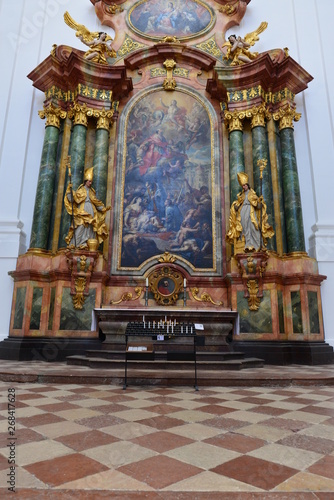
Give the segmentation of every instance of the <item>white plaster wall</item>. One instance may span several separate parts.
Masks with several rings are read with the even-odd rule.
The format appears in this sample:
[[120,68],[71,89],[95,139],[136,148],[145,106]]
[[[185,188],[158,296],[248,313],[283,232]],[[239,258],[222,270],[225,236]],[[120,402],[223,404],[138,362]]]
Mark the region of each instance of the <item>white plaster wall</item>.
[[[0,31],[1,35],[0,54],[3,69],[0,84],[3,104],[0,108],[0,173],[2,181],[0,185],[0,340],[7,337],[13,285],[7,272],[14,270],[17,256],[29,247],[30,235],[39,167],[44,135],[44,123],[38,116],[38,112],[43,106],[44,95],[33,87],[26,75],[48,56],[53,44],[65,44],[83,49],[81,42],[75,37],[75,33],[63,22],[63,13],[67,10],[77,22],[84,24],[92,30],[100,31],[100,24],[90,0],[0,0]],[[322,286],[322,297],[326,340],[334,346],[334,308],[331,302],[334,295],[334,212],[329,208],[334,156],[333,145],[333,104],[334,72],[331,54],[332,22],[334,18],[334,0],[251,0],[240,26],[228,31],[243,35],[257,28],[261,21],[268,21],[268,29],[261,34],[254,50],[261,52],[269,49],[288,47],[290,55],[314,77],[308,88],[296,97],[297,111],[302,113],[302,119],[295,124],[295,141],[303,210],[306,245],[310,255],[316,257],[319,263],[319,272],[328,277]],[[110,28],[102,27],[109,32]]]

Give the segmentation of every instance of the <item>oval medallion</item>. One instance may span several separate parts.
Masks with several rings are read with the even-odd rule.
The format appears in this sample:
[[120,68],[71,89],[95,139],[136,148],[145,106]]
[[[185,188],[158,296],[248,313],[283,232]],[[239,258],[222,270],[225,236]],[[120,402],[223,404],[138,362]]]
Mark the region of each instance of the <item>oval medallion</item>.
[[158,40],[166,36],[172,36],[178,39],[187,39],[197,37],[205,33],[211,29],[215,21],[215,15],[213,10],[204,3],[199,0],[176,0],[167,2],[164,0],[140,0],[130,9],[127,20],[131,29],[142,37]]

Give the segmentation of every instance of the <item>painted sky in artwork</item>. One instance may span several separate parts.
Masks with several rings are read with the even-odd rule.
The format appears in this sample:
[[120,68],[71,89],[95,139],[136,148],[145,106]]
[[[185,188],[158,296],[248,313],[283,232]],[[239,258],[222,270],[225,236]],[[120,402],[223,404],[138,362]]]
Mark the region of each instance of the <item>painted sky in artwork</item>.
[[165,36],[175,36],[178,38],[190,37],[200,33],[207,29],[213,23],[213,13],[207,6],[200,2],[193,0],[176,0],[172,1],[158,0],[148,0],[143,2],[139,2],[130,12],[129,17],[129,25],[138,33],[155,38]]
[[167,93],[161,89],[149,93],[137,101],[136,105],[129,111],[125,134],[126,148],[123,159],[123,183],[122,187],[123,205],[121,212],[121,235],[122,241],[121,268],[138,268],[149,258],[168,251],[185,259],[196,269],[213,269],[212,189],[213,171],[211,141],[213,132],[208,112],[201,102],[190,93],[178,91]]

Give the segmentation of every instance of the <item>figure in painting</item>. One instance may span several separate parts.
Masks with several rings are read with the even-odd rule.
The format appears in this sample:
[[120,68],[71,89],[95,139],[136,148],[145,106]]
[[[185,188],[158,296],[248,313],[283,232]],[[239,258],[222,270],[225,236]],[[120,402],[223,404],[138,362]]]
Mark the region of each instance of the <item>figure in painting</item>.
[[249,47],[254,45],[259,39],[258,35],[264,31],[267,27],[268,23],[262,22],[260,26],[254,31],[248,34],[243,38],[234,34],[230,35],[227,42],[223,44],[222,48],[227,47],[227,51],[223,59],[231,61],[231,66],[242,65],[240,64],[248,63],[255,59],[260,54],[257,52],[250,52]]
[[170,295],[174,290],[175,286],[173,282],[173,281],[168,278],[163,278],[165,279],[161,279],[158,284],[158,291],[163,295]]
[[164,36],[168,35],[178,37],[194,35],[208,28],[209,24],[213,22],[214,18],[210,8],[204,5],[204,3],[193,0],[187,0],[185,7],[181,0],[168,1],[162,0],[142,0],[141,2],[137,2],[137,6],[130,12],[129,19],[130,25],[136,30],[150,36]]
[[142,143],[140,147],[142,154],[142,161],[139,167],[139,171],[141,175],[144,175],[150,167],[155,167],[159,159],[162,157],[166,150],[168,144],[165,138],[161,129],[158,129],[154,134],[144,141]]
[[102,201],[98,200],[96,196],[95,191],[92,187],[93,175],[93,167],[85,170],[84,179],[84,183],[80,185],[76,191],[73,191],[71,181],[66,190],[64,201],[65,207],[68,213],[72,218],[72,223],[70,227],[69,232],[65,239],[69,247],[81,248],[83,249],[88,248],[88,239],[97,240],[99,245],[108,237],[108,230],[105,221],[106,213],[111,207],[105,207]]
[[[237,195],[237,199],[232,204],[230,211],[229,224],[229,229],[226,235],[226,240],[230,243],[236,245],[238,240],[244,240],[244,251],[248,252],[260,250],[263,242],[266,247],[267,239],[274,235],[274,230],[268,223],[268,216],[266,210],[266,205],[262,196],[258,197],[253,189],[251,189],[248,180],[248,175],[245,173],[238,173],[238,182],[242,187],[242,191]],[[260,227],[262,220],[262,228]]]
[[90,47],[88,51],[84,55],[85,59],[96,63],[103,64],[108,64],[107,57],[114,58],[116,57],[116,53],[111,45],[112,38],[108,34],[104,32],[91,32],[83,25],[79,24],[71,17],[67,11],[64,14],[64,19],[66,24],[76,31],[76,36],[86,45]]

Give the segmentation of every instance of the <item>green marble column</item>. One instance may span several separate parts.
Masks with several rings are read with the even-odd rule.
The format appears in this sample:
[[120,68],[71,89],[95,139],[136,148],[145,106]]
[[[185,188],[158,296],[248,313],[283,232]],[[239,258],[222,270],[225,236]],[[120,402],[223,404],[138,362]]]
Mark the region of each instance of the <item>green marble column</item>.
[[240,130],[234,130],[230,132],[229,139],[229,160],[230,182],[230,199],[231,203],[237,199],[237,194],[240,192],[241,188],[238,182],[237,173],[245,171],[245,162],[243,142],[243,132]]
[[[73,189],[75,190],[82,184],[85,164],[85,157],[86,141],[87,129],[85,125],[77,124],[73,126],[70,144],[69,154],[71,157],[71,168]],[[67,246],[65,238],[68,233],[71,222],[71,219],[64,206],[63,207],[59,238],[59,248],[63,248]],[[66,174],[65,187],[64,193],[66,191],[68,184],[68,171]]]
[[46,126],[41,162],[37,187],[30,244],[30,249],[47,249],[49,232],[51,210],[52,210],[53,193],[55,181],[56,165],[57,152],[59,135],[59,129],[55,126]]
[[55,222],[58,191],[61,167],[61,151],[63,142],[64,128],[64,121],[62,121],[60,125],[60,129],[58,142],[56,163],[55,176],[54,186],[55,186],[53,194],[51,214],[50,217],[50,225],[49,232],[47,249],[52,251],[52,245],[54,233]]
[[[263,170],[262,187],[262,194],[267,207],[268,221],[275,231],[274,215],[273,194],[270,163],[268,144],[267,136],[265,127],[261,126],[252,127],[252,141],[253,147],[252,151],[253,159],[253,169],[254,189],[259,197],[261,193],[261,187],[260,170],[258,164],[258,160],[262,159],[267,160],[267,167]],[[267,243],[267,248],[270,250],[276,250],[276,242],[275,237],[269,239]]]
[[75,190],[82,184],[85,164],[85,158],[86,142],[87,130],[86,126],[79,124],[73,126],[70,148],[71,163],[72,179],[73,189]]
[[287,249],[288,253],[293,252],[305,252],[305,243],[300,193],[296,157],[293,128],[283,128],[280,132],[281,143],[282,165],[283,190],[284,196],[284,207],[286,224],[287,242]]
[[94,175],[93,186],[96,192],[97,197],[106,205],[107,182],[108,158],[109,138],[109,134],[107,129],[100,128],[96,130],[96,137],[94,156],[93,162],[94,170]]

